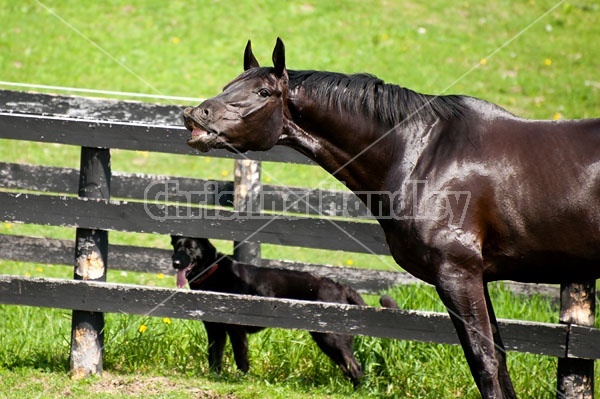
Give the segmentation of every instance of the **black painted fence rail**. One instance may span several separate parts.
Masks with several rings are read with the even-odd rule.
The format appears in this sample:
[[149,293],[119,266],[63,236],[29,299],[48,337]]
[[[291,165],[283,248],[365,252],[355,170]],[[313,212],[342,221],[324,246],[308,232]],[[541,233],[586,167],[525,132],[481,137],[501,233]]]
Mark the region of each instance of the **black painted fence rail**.
[[[161,152],[179,154],[196,155],[196,152],[185,144],[185,140],[189,137],[189,133],[183,126],[181,119],[182,107],[129,101],[121,101],[71,96],[64,96],[0,90],[0,138],[41,142],[66,144],[89,147]],[[244,154],[244,158],[262,161],[285,162],[308,164],[315,163],[297,152],[285,147],[278,147],[268,152],[249,152]],[[209,154],[213,157],[233,158],[238,159],[242,156],[223,150],[216,150]]]
[[[451,344],[458,344],[456,333],[447,314],[431,312],[398,310],[360,306],[291,300],[197,291],[181,290],[120,284],[6,276],[0,276],[0,302],[14,304],[100,312],[126,313],[152,316],[202,320],[227,323],[298,329],[321,332],[348,333],[371,336]],[[600,331],[582,327],[501,319],[500,324],[507,349],[551,356],[566,357],[568,344],[571,357],[600,358],[600,347],[597,343],[600,338]],[[38,297],[46,297],[45,301],[41,304]],[[568,342],[568,335],[576,336]]]
[[[170,202],[188,201],[196,205],[217,205],[231,208],[233,200],[233,181],[212,181],[183,177],[113,172],[111,184],[111,197],[127,200],[144,200],[147,188],[151,186],[168,192]],[[353,193],[272,186],[262,187],[264,193],[262,207],[269,206],[268,210],[278,212],[285,210],[293,215],[317,215],[322,208],[326,208],[322,213],[327,216],[350,216],[371,220],[370,213]],[[79,173],[77,169],[0,162],[0,187],[17,191],[21,190],[76,195]],[[344,268],[285,261],[261,259],[260,264],[264,266],[284,267],[313,272],[351,285],[363,293],[377,293],[397,285],[423,283],[406,273],[395,271],[395,262],[385,270]],[[75,243],[44,238],[21,239],[0,235],[0,252],[5,259],[53,264],[71,264]],[[143,247],[123,246],[111,246],[108,263],[112,269],[172,273],[169,261],[169,251]],[[503,282],[504,286],[519,294],[538,294],[558,298],[558,287],[552,285]],[[198,187],[210,187],[214,190],[207,195],[193,195],[188,198],[179,193],[199,192]],[[47,256],[55,249],[60,250],[60,254]],[[172,183],[176,183],[179,191],[171,190]],[[13,213],[13,221],[19,221]],[[155,226],[154,220],[150,225]]]

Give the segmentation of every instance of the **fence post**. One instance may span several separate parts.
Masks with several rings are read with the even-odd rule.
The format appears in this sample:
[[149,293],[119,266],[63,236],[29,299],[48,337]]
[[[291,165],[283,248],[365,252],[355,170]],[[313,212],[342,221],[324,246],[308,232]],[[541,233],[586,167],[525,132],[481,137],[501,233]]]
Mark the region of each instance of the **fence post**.
[[[594,360],[569,358],[569,339],[567,339],[566,350],[566,357],[558,359],[557,378],[557,397],[572,399],[593,399],[594,393]],[[595,280],[582,283],[560,284],[561,298],[560,324],[574,324],[594,327],[595,317]]]
[[[101,373],[103,366],[102,360],[104,335],[104,313],[73,310],[72,316],[72,324],[70,358],[70,368],[72,377],[78,378]],[[108,231],[76,228],[76,238],[74,280],[106,281],[108,242]],[[82,147],[81,152],[79,187],[78,193],[81,198],[110,200],[110,149]]]
[[[234,173],[234,207],[236,211],[241,212],[255,213],[260,211],[260,191],[261,189],[260,176],[261,169],[259,161],[247,160],[235,160]],[[256,242],[234,242],[234,258],[241,262],[255,264],[259,264],[261,256],[260,243]]]

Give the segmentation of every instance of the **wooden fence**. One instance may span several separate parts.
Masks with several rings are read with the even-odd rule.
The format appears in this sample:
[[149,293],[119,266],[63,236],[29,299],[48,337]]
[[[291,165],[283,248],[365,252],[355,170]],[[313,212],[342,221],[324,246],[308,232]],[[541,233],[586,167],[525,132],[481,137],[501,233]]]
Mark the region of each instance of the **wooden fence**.
[[[267,266],[305,270],[331,277],[367,293],[375,293],[395,285],[417,283],[415,279],[401,272],[344,268],[260,258],[260,243],[388,255],[382,231],[356,197],[348,192],[287,188],[260,184],[260,161],[312,164],[306,157],[284,147],[261,153],[248,153],[235,163],[234,181],[217,181],[188,178],[113,172],[110,167],[111,149],[119,149],[193,155],[198,155],[184,144],[189,133],[182,126],[179,107],[154,104],[5,91],[0,91],[0,138],[6,139],[75,145],[81,147],[81,165],[78,169],[0,162],[0,217],[2,221],[75,228],[75,240],[0,234],[0,259],[74,266],[74,280],[63,280],[0,275],[0,303],[73,309],[73,332],[71,347],[71,370],[75,374],[99,373],[102,369],[103,312],[112,312],[343,333],[452,344],[459,343],[447,314],[263,298],[106,283],[106,266],[118,270],[171,273],[170,251],[139,246],[108,245],[108,231],[121,231],[167,235],[174,234],[230,240],[239,243],[234,255],[240,259]],[[600,359],[600,330],[593,328],[593,284],[577,291],[586,303],[575,305],[591,308],[591,318],[573,321],[564,316],[562,324],[537,323],[515,320],[501,320],[501,330],[507,349],[559,357],[559,390],[567,397],[593,397],[593,359]],[[512,284],[511,288],[519,292],[531,290],[558,298],[558,288],[553,286]],[[224,151],[213,151],[211,157],[237,158],[234,154]],[[565,285],[562,297],[575,298]],[[591,381],[584,391],[569,386],[581,387],[583,381]],[[262,217],[244,217],[259,209]],[[328,217],[345,216],[333,223]]]

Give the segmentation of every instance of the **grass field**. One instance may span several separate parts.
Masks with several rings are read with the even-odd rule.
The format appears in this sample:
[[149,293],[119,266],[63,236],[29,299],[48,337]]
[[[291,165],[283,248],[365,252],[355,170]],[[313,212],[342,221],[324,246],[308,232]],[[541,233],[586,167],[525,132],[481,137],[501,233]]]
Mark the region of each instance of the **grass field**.
[[[268,65],[276,36],[284,38],[289,69],[320,69],[351,73],[366,72],[417,91],[434,94],[459,93],[484,98],[524,117],[546,119],[600,117],[600,6],[595,1],[486,1],[456,2],[433,0],[428,2],[368,0],[288,3],[279,1],[127,1],[79,2],[68,0],[0,2],[0,81],[200,98],[212,96],[241,71],[243,47],[249,38],[260,62]],[[459,347],[358,337],[356,351],[368,377],[356,393],[326,357],[316,350],[306,332],[267,330],[251,339],[251,372],[246,376],[237,375],[228,353],[228,364],[222,376],[211,375],[206,368],[204,332],[198,322],[107,315],[104,376],[76,382],[68,377],[70,312],[0,305],[0,397],[40,398],[69,396],[99,398],[133,397],[168,398],[380,398],[474,398],[479,397]],[[112,170],[224,179],[232,179],[232,161],[195,157],[113,150]],[[509,353],[509,366],[520,398],[555,398],[555,358]],[[0,160],[79,168],[79,151],[76,147],[0,140]],[[392,260],[359,254],[263,246],[264,257],[306,260],[348,266],[394,268]],[[557,322],[557,306],[540,298],[522,298],[494,289],[493,298],[500,317]],[[262,181],[272,184],[339,187],[325,172],[315,167],[264,163]],[[403,308],[444,311],[439,301],[428,288],[402,288],[393,293]],[[0,261],[0,273],[71,278],[72,268]],[[74,238],[73,229],[0,224],[0,232]],[[173,280],[155,275],[112,272],[108,280],[171,287]],[[112,243],[138,243],[167,249],[169,238],[110,232]],[[230,251],[230,243],[219,242],[220,249]],[[1,82],[0,88],[20,89]],[[63,92],[56,89],[36,89],[47,92]],[[174,101],[182,107],[190,102]]]

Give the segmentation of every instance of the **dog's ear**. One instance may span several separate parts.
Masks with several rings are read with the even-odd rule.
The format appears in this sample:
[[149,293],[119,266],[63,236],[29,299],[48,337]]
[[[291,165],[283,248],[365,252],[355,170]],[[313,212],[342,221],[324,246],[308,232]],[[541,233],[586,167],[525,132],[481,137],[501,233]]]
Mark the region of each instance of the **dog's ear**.
[[215,250],[215,248],[213,244],[211,243],[209,239],[205,238],[197,238],[196,241],[196,243],[200,249],[204,251],[209,250]]
[[215,246],[211,243],[209,239],[203,238],[197,238],[196,243],[201,252],[203,252],[203,258],[212,260],[216,258],[217,256],[217,251]]

